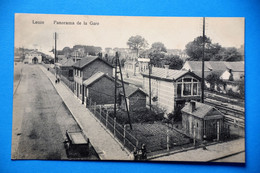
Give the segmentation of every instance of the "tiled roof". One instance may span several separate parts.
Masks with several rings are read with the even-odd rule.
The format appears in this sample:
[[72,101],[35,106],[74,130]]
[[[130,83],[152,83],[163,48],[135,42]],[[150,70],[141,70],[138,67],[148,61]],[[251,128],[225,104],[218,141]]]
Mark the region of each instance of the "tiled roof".
[[76,63],[72,60],[74,59],[61,59],[63,60],[59,60],[59,62],[57,64],[63,67],[67,67],[72,66]]
[[[190,71],[184,70],[176,70],[161,68],[153,67],[152,70],[151,77],[159,78],[161,79],[172,80],[176,80],[186,74],[191,73]],[[147,76],[149,75],[149,71],[144,72],[146,73],[142,73],[142,75]],[[193,73],[193,74],[197,76],[197,75]],[[167,71],[169,72],[166,72]],[[199,76],[198,77],[199,79]]]
[[230,69],[234,72],[244,72],[244,62],[242,61],[238,61],[240,62],[225,62],[226,65],[228,69]]
[[125,91],[126,97],[129,97],[136,92],[139,91],[143,92],[146,96],[148,94],[143,90],[140,88],[135,87],[133,86],[125,85]]
[[214,107],[206,104],[194,101],[192,102],[195,102],[196,106],[195,104],[195,109],[191,114],[190,110],[190,103],[185,103],[187,104],[183,107],[182,111],[192,115],[196,117],[201,118],[203,119],[211,110],[215,109]]
[[[244,62],[242,61],[233,62],[221,61],[205,61],[205,72],[208,71],[224,71],[228,69],[232,69],[232,71],[244,71]],[[200,61],[186,61],[186,63],[188,63],[191,69],[189,70],[194,71],[201,71],[202,69],[202,62]]]
[[73,66],[74,67],[78,68],[82,68],[96,60],[98,60],[102,61],[108,65],[112,67],[113,67],[112,65],[102,59],[97,56],[88,56],[84,58],[83,58],[75,63]]
[[106,74],[102,72],[98,72],[96,73],[89,78],[83,82],[83,85],[88,86],[95,82],[99,79],[104,76],[106,76]]

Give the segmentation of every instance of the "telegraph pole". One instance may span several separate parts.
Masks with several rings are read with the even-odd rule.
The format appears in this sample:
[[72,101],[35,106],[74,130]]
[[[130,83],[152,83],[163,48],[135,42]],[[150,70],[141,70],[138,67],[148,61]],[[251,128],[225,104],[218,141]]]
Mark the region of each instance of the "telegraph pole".
[[201,89],[202,93],[201,94],[201,102],[204,103],[204,84],[205,86],[204,77],[204,63],[205,49],[205,17],[203,17],[203,47],[202,62],[202,74]]
[[57,59],[57,34],[55,31],[54,36],[55,43],[54,54],[54,59],[55,71],[55,75],[57,79],[57,69],[56,65]]
[[149,61],[149,101],[150,113],[151,115],[151,106],[152,108],[151,103],[151,67],[152,69],[151,64]]

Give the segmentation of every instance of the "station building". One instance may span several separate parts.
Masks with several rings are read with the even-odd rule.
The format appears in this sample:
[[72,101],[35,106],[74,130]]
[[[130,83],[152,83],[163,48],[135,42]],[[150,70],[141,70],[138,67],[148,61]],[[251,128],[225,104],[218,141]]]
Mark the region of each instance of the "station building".
[[27,64],[37,64],[42,62],[42,57],[41,53],[34,50],[35,51],[32,51],[28,52],[25,56],[24,63]]
[[[151,91],[152,105],[155,105],[163,110],[167,114],[171,113],[176,110],[180,110],[184,105],[186,101],[195,100],[200,100],[201,96],[201,78],[194,73],[186,70],[172,70],[167,68],[159,68],[153,67],[151,70]],[[149,93],[149,69],[146,73],[142,73],[143,79],[143,87],[146,92]],[[149,103],[149,100],[146,102]]]

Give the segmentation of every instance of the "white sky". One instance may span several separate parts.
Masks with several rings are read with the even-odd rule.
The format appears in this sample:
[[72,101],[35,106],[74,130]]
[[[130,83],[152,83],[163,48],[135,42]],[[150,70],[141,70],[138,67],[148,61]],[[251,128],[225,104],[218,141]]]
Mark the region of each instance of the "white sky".
[[[140,35],[146,39],[150,45],[155,42],[163,42],[167,49],[184,49],[187,43],[194,40],[197,36],[202,35],[202,18],[194,17],[143,17],[109,16],[94,16],[72,15],[58,15],[36,14],[16,14],[15,19],[15,47],[36,48],[45,53],[52,54],[48,52],[53,48],[54,44],[53,33],[58,32],[58,39],[57,46],[58,50],[62,49],[66,46],[72,47],[77,44],[99,46],[103,48],[108,47],[115,47],[126,48],[127,46],[126,42],[131,36]],[[213,43],[218,43],[224,47],[239,47],[244,44],[244,18],[206,18],[206,35],[210,37]],[[75,25],[58,25],[53,23],[55,21],[74,22]],[[44,24],[32,24],[33,19],[35,21],[44,21]],[[98,22],[100,25],[89,25],[90,21]],[[81,21],[82,25],[77,25],[77,21]],[[88,22],[88,25],[83,25],[83,21]]]

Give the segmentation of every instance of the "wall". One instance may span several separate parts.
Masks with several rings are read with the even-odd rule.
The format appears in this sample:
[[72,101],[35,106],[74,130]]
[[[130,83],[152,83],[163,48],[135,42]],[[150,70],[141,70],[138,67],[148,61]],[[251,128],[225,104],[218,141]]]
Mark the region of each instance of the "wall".
[[184,133],[192,138],[194,137],[194,124],[195,126],[195,138],[198,140],[202,140],[203,138],[203,120],[190,115],[184,112],[183,111],[182,118],[182,125]]
[[111,80],[106,77],[102,77],[102,78],[93,84],[92,86],[88,87],[89,97],[90,99],[91,97],[92,103],[96,102],[96,104],[113,104],[114,102],[114,81]]
[[112,77],[113,72],[113,68],[102,61],[100,60],[95,60],[95,61],[83,68],[83,81],[89,78],[90,77],[94,74],[98,72],[102,72],[106,74],[111,77]]
[[[128,98],[129,100],[129,111],[133,111],[144,110],[146,107],[146,95],[143,93],[139,91],[135,93]],[[122,103],[124,103],[123,101]]]
[[[166,113],[171,113],[174,109],[174,103],[175,105],[174,96],[175,95],[174,92],[175,88],[173,83],[172,82],[162,81],[164,80],[151,79],[151,91],[152,99],[157,96],[157,101],[154,101],[152,100],[152,105],[155,105],[166,111]],[[148,77],[144,77],[143,82],[144,89],[148,92],[148,96],[149,94],[149,79]],[[147,103],[149,103],[149,97],[147,97]]]

